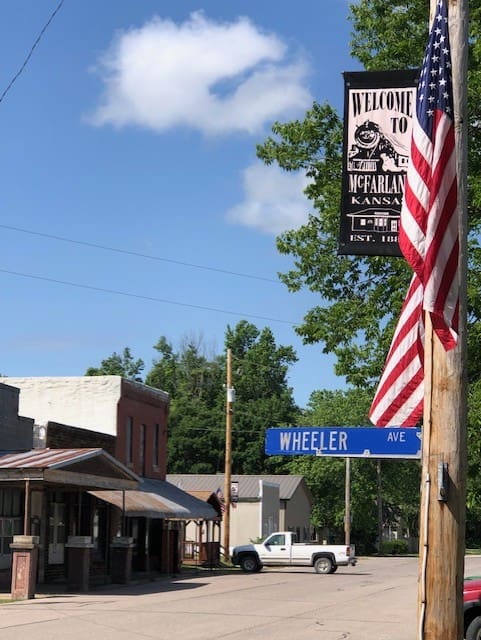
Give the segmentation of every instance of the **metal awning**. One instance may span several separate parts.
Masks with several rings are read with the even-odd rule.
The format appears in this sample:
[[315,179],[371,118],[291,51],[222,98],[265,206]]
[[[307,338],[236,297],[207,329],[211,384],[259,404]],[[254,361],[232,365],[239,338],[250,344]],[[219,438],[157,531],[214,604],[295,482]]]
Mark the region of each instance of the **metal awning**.
[[55,449],[46,448],[20,452],[0,454],[0,482],[13,482],[28,481],[61,485],[71,485],[79,488],[112,489],[122,490],[135,489],[138,485],[139,477],[107,452],[99,448]]
[[127,517],[143,517],[168,519],[173,520],[218,520],[218,514],[214,508],[207,503],[192,496],[166,481],[142,478],[138,490],[116,491],[89,491],[91,495],[111,504],[123,511]]
[[88,491],[89,494],[122,510],[126,516],[133,517],[145,517],[166,519],[180,517],[185,517],[187,511],[180,508],[176,510],[171,508],[163,502],[157,495],[135,490],[119,491],[105,491]]

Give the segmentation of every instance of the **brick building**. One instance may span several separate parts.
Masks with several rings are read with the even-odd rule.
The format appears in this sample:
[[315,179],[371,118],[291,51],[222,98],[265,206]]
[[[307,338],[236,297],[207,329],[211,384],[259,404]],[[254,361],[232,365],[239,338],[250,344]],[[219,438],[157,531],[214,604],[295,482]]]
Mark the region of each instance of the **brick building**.
[[163,391],[120,377],[122,376],[103,376],[55,377],[3,377],[0,381],[20,389],[19,410],[21,414],[33,418],[37,427],[55,422],[109,435],[116,437],[114,456],[136,474],[144,477],[165,480],[167,457],[167,428],[169,408],[169,395]]
[[[69,427],[54,449],[36,448],[34,419],[18,416],[20,389],[0,382],[0,587],[8,587],[11,581],[12,545],[17,537],[33,536],[41,541],[38,548],[37,579],[42,582],[66,573],[65,550],[68,535],[88,535],[95,530],[93,562],[102,574],[108,572],[108,544],[109,532],[105,526],[107,510],[97,509],[87,490],[120,490],[135,489],[139,482],[138,477],[101,446],[112,447],[113,437],[101,433],[102,446],[92,432],[83,434],[76,448],[69,433],[73,430]],[[53,432],[63,429],[63,425],[55,425]],[[22,565],[19,577],[25,571]],[[41,435],[47,435],[44,428]]]
[[116,437],[112,435],[59,423],[50,420],[46,424],[33,426],[33,448],[65,449],[73,447],[80,448],[85,448],[98,447],[115,457],[116,443]]
[[[8,384],[0,384],[9,400],[8,412],[12,419],[5,427],[0,419],[0,494],[13,473],[19,482],[10,489],[15,495],[17,529],[25,523],[23,504],[32,503],[31,522],[51,523],[42,530],[43,545],[39,567],[42,580],[65,578],[68,572],[68,535],[91,537],[95,549],[90,565],[99,579],[109,579],[110,570],[111,544],[118,536],[133,540],[132,566],[135,571],[157,570],[165,572],[177,571],[182,559],[186,522],[196,522],[200,531],[206,521],[211,521],[210,532],[218,530],[214,524],[220,520],[220,507],[195,498],[165,481],[167,461],[167,428],[169,397],[167,393],[117,376],[2,378]],[[79,488],[72,492],[72,487],[42,483],[35,487],[34,499],[28,498],[31,484],[22,464],[36,465],[39,476],[51,477],[55,470],[43,465],[45,460],[52,460],[51,465],[57,465],[59,459],[55,452],[59,452],[67,482],[81,462],[83,475],[79,480]],[[95,475],[95,464],[86,466],[92,456],[110,465],[111,481],[87,477],[89,473]],[[4,456],[8,451],[22,451],[26,453],[17,457]],[[15,411],[19,411],[30,418],[19,418]],[[123,469],[133,476],[126,479]],[[113,466],[110,460],[118,462],[118,467]],[[82,452],[97,450],[85,456]]]

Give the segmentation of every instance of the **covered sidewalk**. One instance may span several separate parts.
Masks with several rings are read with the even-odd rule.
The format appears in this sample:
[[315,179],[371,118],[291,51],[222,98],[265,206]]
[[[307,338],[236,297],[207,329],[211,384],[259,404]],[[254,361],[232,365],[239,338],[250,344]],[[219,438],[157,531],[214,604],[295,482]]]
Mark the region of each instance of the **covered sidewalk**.
[[[209,495],[201,499],[164,480],[141,478],[137,490],[113,491],[89,491],[91,495],[117,508],[122,515],[122,535],[136,537],[138,541],[137,555],[142,556],[142,546],[148,549],[143,565],[139,560],[135,569],[149,571],[156,568],[168,572],[175,572],[185,560],[214,566],[220,563],[220,524],[222,517],[221,505],[217,497]],[[191,522],[195,523],[197,534],[193,545],[185,541],[185,528]],[[172,558],[167,562],[158,560],[158,540],[160,536],[163,549]],[[204,524],[207,532],[203,539]]]
[[11,583],[12,590],[31,597],[37,584],[57,580],[73,580],[72,570],[80,554],[84,555],[85,575],[82,586],[88,585],[91,555],[97,561],[97,565],[106,574],[110,569],[110,521],[106,513],[96,515],[92,511],[91,500],[87,494],[90,489],[107,489],[130,490],[138,486],[139,480],[138,476],[101,448],[89,448],[53,449],[45,448],[19,452],[3,452],[0,456],[0,539],[0,581]]

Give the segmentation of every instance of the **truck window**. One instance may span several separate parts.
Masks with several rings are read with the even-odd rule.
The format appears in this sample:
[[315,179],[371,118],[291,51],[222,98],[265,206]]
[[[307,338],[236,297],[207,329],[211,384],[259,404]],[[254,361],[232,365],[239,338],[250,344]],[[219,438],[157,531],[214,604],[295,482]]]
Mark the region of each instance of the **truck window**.
[[280,546],[286,544],[285,539],[285,535],[283,534],[275,534],[268,538],[265,542],[266,545]]

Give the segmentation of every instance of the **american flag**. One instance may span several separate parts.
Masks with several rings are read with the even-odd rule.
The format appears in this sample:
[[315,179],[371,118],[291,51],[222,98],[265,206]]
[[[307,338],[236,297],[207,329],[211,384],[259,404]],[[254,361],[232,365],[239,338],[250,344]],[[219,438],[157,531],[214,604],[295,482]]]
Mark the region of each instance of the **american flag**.
[[222,491],[219,486],[216,491],[216,496],[219,501],[221,512],[224,513],[225,511],[225,503],[224,496]]
[[457,206],[457,187],[451,67],[447,0],[438,0],[417,90],[416,112],[413,123],[410,159],[406,176],[399,237],[400,247],[414,273],[370,412],[370,419],[376,426],[413,426],[422,418],[424,389],[423,378],[424,332],[423,311],[429,312],[433,329],[447,351],[457,345],[459,289],[458,272],[459,240]]

